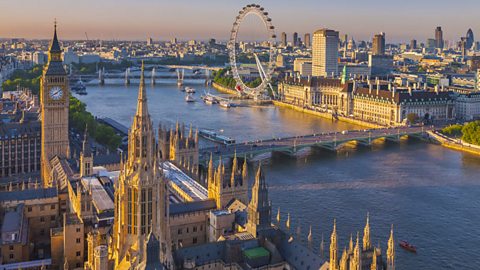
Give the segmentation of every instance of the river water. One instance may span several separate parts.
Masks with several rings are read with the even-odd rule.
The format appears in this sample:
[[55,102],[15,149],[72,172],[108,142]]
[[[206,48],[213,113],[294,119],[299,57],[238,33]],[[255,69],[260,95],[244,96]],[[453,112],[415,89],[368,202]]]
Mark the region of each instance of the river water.
[[[350,234],[356,235],[357,230],[362,236],[366,213],[370,213],[372,243],[380,246],[385,254],[390,227],[394,223],[396,243],[400,240],[406,240],[418,247],[418,254],[411,254],[396,246],[396,269],[480,269],[480,157],[454,151],[437,146],[409,139],[399,144],[391,143],[378,144],[371,149],[361,149],[345,151],[335,154],[324,151],[317,151],[296,159],[276,155],[265,168],[274,217],[280,206],[283,224],[289,212],[292,217],[292,227],[301,226],[303,240],[308,233],[308,226],[312,226],[315,249],[319,250],[322,234],[325,239],[325,256],[328,256],[329,239],[334,218],[336,218],[340,249],[347,245]],[[209,106],[200,101],[199,97],[205,88],[200,81],[187,80],[185,84],[196,88],[197,103],[184,102],[184,93],[179,91],[174,80],[164,80],[147,89],[149,111],[156,125],[159,121],[173,124],[177,120],[197,127],[214,129],[240,141],[360,128],[349,124],[334,122],[293,111],[272,106],[252,107],[221,108],[217,105]],[[138,84],[126,85],[88,86],[88,95],[78,97],[87,104],[87,110],[100,117],[110,117],[127,126],[131,124],[136,107]],[[212,89],[207,89],[212,93],[217,93]]]

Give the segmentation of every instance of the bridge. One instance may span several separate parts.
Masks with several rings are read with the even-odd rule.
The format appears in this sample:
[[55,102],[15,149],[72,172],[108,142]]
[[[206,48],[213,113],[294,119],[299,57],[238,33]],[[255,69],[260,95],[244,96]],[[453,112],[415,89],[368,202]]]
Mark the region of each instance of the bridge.
[[216,161],[220,156],[223,158],[231,158],[236,154],[239,158],[246,157],[248,161],[263,155],[273,153],[279,153],[291,156],[295,156],[299,153],[311,148],[317,148],[326,149],[330,151],[337,151],[348,144],[352,144],[369,147],[376,141],[380,139],[396,142],[400,142],[403,138],[410,137],[424,138],[428,136],[426,132],[432,129],[432,127],[408,127],[386,128],[359,130],[353,130],[342,132],[335,132],[280,138],[276,138],[264,140],[251,141],[229,145],[221,145],[213,147],[204,148],[200,150],[199,159],[199,163],[206,166],[210,158],[211,154]]

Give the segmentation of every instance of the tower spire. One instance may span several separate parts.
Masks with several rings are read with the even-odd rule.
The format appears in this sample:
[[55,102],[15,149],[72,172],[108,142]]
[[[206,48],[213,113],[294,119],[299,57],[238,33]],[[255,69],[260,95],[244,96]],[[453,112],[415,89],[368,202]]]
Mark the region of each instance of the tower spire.
[[60,53],[61,51],[61,49],[58,41],[57,32],[57,21],[55,18],[54,23],[54,34],[50,48],[49,52],[52,53]]
[[363,251],[369,250],[371,247],[370,231],[369,220],[369,213],[367,212],[366,224],[364,229],[363,242]]
[[277,213],[276,219],[278,224],[279,224],[281,219],[280,212],[280,208],[279,206]]
[[337,260],[337,256],[338,252],[337,251],[338,247],[337,242],[336,223],[336,219],[334,219],[334,221],[333,230],[331,235],[330,250],[330,257],[329,270],[336,270],[338,269]]
[[138,101],[137,108],[136,117],[146,117],[148,114],[147,99],[145,87],[144,70],[144,62],[142,61],[141,71],[140,86],[139,85]]
[[395,268],[395,247],[393,231],[393,225],[392,223],[390,235],[388,242],[387,253],[387,269],[390,270],[394,270]]
[[248,218],[247,227],[247,231],[256,237],[261,230],[269,229],[271,226],[271,204],[268,198],[268,192],[267,187],[260,163],[257,172],[254,185],[252,189],[252,195],[251,200],[248,206],[247,214]]

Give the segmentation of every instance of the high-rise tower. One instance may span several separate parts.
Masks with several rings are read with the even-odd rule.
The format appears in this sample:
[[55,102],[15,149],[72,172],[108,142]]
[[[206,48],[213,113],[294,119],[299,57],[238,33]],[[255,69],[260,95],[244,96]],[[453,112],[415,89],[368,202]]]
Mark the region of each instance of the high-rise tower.
[[312,58],[312,76],[321,76],[326,77],[338,74],[338,54],[339,34],[337,31],[326,29],[316,30],[313,35]]
[[438,50],[439,49],[443,50],[444,46],[443,33],[442,28],[439,26],[438,26],[435,31],[435,46]]
[[295,32],[294,31],[293,36],[292,46],[295,47],[299,46],[298,41],[298,34],[299,33]]
[[67,74],[63,66],[62,55],[62,51],[57,36],[57,27],[55,21],[54,30],[54,35],[50,45],[48,62],[44,69],[40,84],[41,122],[41,163],[42,179],[45,186],[52,186],[52,180],[50,160],[57,155],[60,158],[69,158],[69,152],[68,122],[69,116],[69,90]]
[[468,50],[471,49],[474,43],[474,35],[472,29],[468,29],[466,36],[466,47]]
[[372,46],[372,54],[375,55],[384,55],[385,53],[385,33],[381,32],[383,33],[377,34],[375,35],[373,39]]
[[284,32],[282,32],[281,35],[281,45],[282,47],[286,47],[287,45],[287,34]]
[[304,36],[304,43],[306,48],[310,48],[311,46],[311,38],[310,33],[306,33]]
[[[128,143],[128,158],[122,166],[115,194],[115,221],[113,231],[113,248],[111,252],[115,261],[115,269],[139,269],[145,262],[147,255],[146,248],[148,239],[159,239],[161,247],[159,256],[162,263],[167,264],[171,262],[171,258],[168,222],[169,213],[167,182],[162,176],[156,151],[156,145],[152,123],[148,110],[144,78],[144,68],[142,62],[141,77],[137,105],[137,110],[129,134]],[[156,237],[148,237],[151,233]]]
[[264,175],[260,164],[256,174],[254,185],[252,189],[252,193],[251,200],[248,206],[247,212],[248,220],[246,227],[246,230],[251,233],[255,237],[257,237],[259,232],[267,229],[271,228],[271,203],[268,197],[268,190]]

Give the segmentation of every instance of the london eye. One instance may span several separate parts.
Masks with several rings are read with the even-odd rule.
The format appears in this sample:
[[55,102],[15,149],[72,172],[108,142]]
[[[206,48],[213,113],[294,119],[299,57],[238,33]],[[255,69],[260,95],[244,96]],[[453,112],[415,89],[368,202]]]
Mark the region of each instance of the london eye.
[[[276,42],[275,28],[272,23],[272,21],[265,9],[259,5],[255,4],[251,4],[244,7],[239,13],[232,27],[230,39],[227,46],[229,51],[230,64],[233,77],[236,82],[236,90],[242,93],[253,97],[257,99],[262,97],[268,92],[267,89],[271,87],[271,79],[275,66]],[[251,87],[247,86],[240,76],[237,61],[237,38],[240,27],[244,19],[250,15],[255,15],[262,20],[267,32],[267,36],[265,41],[267,41],[269,45],[268,50],[268,61],[263,65],[257,54],[254,52],[254,56],[261,82],[257,87]]]

